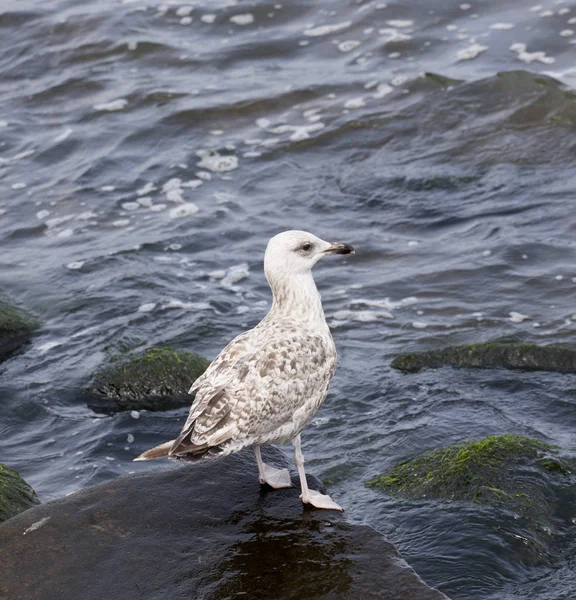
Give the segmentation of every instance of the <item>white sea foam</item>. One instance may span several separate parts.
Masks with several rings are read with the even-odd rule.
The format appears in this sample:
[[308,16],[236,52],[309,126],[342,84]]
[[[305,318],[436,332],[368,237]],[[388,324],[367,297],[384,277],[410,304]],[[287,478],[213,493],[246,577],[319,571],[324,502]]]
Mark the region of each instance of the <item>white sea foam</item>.
[[145,313],[151,312],[155,309],[156,305],[156,303],[150,302],[152,303],[147,303],[143,304],[138,308],[138,312]]
[[225,276],[221,280],[222,285],[226,287],[232,286],[241,281],[249,276],[249,268],[247,263],[243,263],[238,265],[230,267],[226,272]]
[[50,215],[50,211],[48,210],[41,210],[36,213],[36,218],[39,220],[43,220],[49,216]]
[[254,23],[254,17],[250,12],[245,14],[240,14],[230,17],[231,22],[237,25],[244,26]]
[[357,109],[365,106],[365,101],[363,97],[358,97],[347,100],[343,106],[348,109]]
[[147,196],[139,198],[138,197],[137,203],[143,207],[149,208],[152,207],[153,203],[152,198]]
[[520,323],[530,318],[529,316],[518,312],[512,311],[509,314],[509,320],[514,323]]
[[231,155],[223,156],[216,152],[203,152],[201,155],[201,159],[197,164],[198,167],[214,172],[228,172],[238,168],[238,157]]
[[412,323],[412,327],[418,329],[422,329],[427,328],[428,324],[424,322],[420,321],[415,321],[413,322]]
[[536,61],[546,64],[551,64],[555,62],[555,59],[546,55],[544,51],[529,52],[526,50],[527,46],[523,43],[515,43],[510,46],[510,50],[517,53],[519,60],[529,64]]
[[182,17],[189,16],[194,8],[191,6],[180,6],[176,11],[176,15]]
[[121,205],[124,210],[130,211],[134,211],[139,209],[141,205],[137,202],[125,202],[121,204]]
[[303,32],[305,36],[313,37],[317,37],[327,35],[347,28],[352,25],[352,21],[348,21],[340,23],[331,25],[325,25],[307,29]]
[[196,214],[199,210],[198,206],[190,202],[181,204],[174,208],[169,211],[169,217],[173,219],[189,216]]
[[136,193],[137,193],[138,196],[144,196],[157,189],[153,182],[147,182],[142,188],[138,189]]
[[384,83],[378,85],[373,96],[375,99],[379,99],[383,98],[389,94],[394,91],[394,89],[391,85]]
[[412,27],[414,23],[410,20],[388,20],[387,19],[386,24],[393,28],[399,28],[399,29]]
[[203,23],[207,24],[211,24],[215,22],[217,15],[215,14],[205,14],[200,17],[200,19]]
[[[287,125],[280,125],[269,130],[272,133],[276,134],[291,133],[290,140],[295,141],[299,141],[310,138],[310,133],[323,129],[325,125],[319,122],[308,125],[301,126]],[[264,141],[262,145],[266,145]]]
[[386,311],[356,310],[339,310],[332,315],[334,320],[344,322],[348,321],[365,322],[373,322],[383,318],[388,319],[392,319],[393,315]]
[[85,261],[74,261],[67,264],[66,267],[71,270],[78,270],[82,268],[85,263],[83,262]]
[[514,24],[510,23],[497,22],[499,23],[495,23],[491,24],[489,28],[493,30],[509,30],[513,28],[514,28]]
[[383,37],[384,44],[400,42],[409,40],[413,37],[407,34],[399,32],[397,29],[391,28],[383,28],[379,30],[379,35]]
[[341,52],[346,53],[350,52],[355,49],[362,44],[361,43],[361,42],[354,40],[347,40],[349,41],[345,41],[338,44],[338,48]]
[[456,57],[458,61],[471,60],[475,58],[488,49],[488,47],[480,44],[475,43],[466,48],[457,51]]
[[210,310],[213,308],[210,304],[203,302],[185,302],[175,299],[170,299],[162,308],[171,309],[196,310]]
[[118,111],[123,109],[128,105],[128,100],[124,99],[125,98],[121,98],[116,100],[105,103],[96,104],[93,106],[94,110],[99,111]]

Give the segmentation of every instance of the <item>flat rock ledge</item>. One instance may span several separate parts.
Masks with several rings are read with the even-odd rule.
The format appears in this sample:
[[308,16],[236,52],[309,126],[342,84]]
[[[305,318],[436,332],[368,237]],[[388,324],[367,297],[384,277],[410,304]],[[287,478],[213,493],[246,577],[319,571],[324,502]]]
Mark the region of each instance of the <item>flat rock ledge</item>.
[[489,342],[446,347],[441,349],[418,353],[401,354],[393,359],[391,366],[405,373],[416,373],[428,368],[432,369],[447,366],[466,368],[478,368],[482,369],[499,368],[529,371],[547,371],[563,373],[576,373],[576,346],[555,344],[543,346],[527,343]]
[[[277,491],[258,485],[252,452],[246,451],[217,461],[150,471],[125,477],[80,491],[68,497],[27,510],[0,525],[0,562],[4,570],[0,582],[0,600],[77,600],[82,597],[115,600],[221,600],[235,598],[265,599],[320,599],[447,600],[445,595],[427,586],[400,556],[395,547],[369,526],[350,524],[341,513],[304,508],[299,499],[299,487]],[[264,459],[277,466],[284,466],[284,456],[277,450],[268,448]],[[322,484],[310,478],[309,484],[319,489]]]

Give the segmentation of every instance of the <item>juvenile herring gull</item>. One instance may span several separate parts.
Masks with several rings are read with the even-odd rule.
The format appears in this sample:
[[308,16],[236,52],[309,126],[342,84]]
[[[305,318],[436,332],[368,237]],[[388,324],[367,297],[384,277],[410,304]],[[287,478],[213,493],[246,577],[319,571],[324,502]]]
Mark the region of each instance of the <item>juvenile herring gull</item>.
[[304,468],[300,433],[325,400],[336,362],[336,349],[323,312],[321,300],[310,270],[318,260],[328,254],[349,254],[355,251],[349,244],[326,242],[305,231],[285,231],[269,240],[264,259],[264,270],[273,294],[273,302],[270,311],[256,327],[240,335],[229,343],[191,387],[190,392],[196,393],[188,418],[180,434],[176,439],[146,451],[135,460],[146,460],[168,456],[199,460],[228,455],[251,445],[254,449],[261,483],[276,488],[291,487],[288,469],[277,469],[264,463],[261,457],[260,446],[273,443],[284,444],[292,440],[302,490],[301,501],[319,508],[342,510],[330,497],[308,488]]

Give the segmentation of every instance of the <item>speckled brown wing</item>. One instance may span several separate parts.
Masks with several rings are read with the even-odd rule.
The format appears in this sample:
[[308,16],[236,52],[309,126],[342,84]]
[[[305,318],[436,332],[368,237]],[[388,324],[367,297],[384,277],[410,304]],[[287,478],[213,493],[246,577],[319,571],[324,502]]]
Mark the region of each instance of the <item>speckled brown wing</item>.
[[[283,335],[278,330],[271,339],[259,339],[256,334],[238,342],[237,350],[244,348],[244,352],[239,352],[230,360],[233,342],[223,351],[197,388],[197,395],[186,424],[171,450],[171,454],[203,452],[212,447],[228,442],[232,452],[246,445],[273,441],[275,431],[286,430],[282,436],[289,438],[292,431],[298,432],[317,410],[324,399],[335,368],[336,355],[332,340],[324,335],[313,333]],[[262,344],[254,350],[254,342]]]

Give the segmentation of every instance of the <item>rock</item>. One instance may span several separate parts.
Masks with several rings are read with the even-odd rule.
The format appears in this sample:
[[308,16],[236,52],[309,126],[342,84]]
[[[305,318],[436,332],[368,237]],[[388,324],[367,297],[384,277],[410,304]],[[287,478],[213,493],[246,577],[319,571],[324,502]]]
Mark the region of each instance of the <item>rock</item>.
[[391,494],[411,499],[430,499],[461,500],[501,506],[524,513],[541,508],[534,505],[536,500],[532,495],[534,486],[524,472],[526,466],[533,474],[542,473],[549,477],[565,478],[571,473],[573,465],[552,455],[554,449],[549,445],[534,439],[510,434],[492,436],[476,441],[465,442],[427,452],[420,456],[401,462],[384,474],[369,481],[367,485],[385,490]]
[[188,394],[191,385],[206,369],[209,363],[205,358],[192,352],[167,348],[152,348],[140,355],[131,355],[117,359],[97,375],[89,389],[88,406],[96,412],[107,413],[130,410],[139,410],[160,411],[190,405],[193,398]]
[[20,476],[17,471],[7,466],[0,463],[0,522],[4,521],[26,510],[35,505],[41,504],[35,492]]
[[[447,600],[443,594],[428,587],[379,533],[367,526],[349,524],[341,513],[302,508],[297,487],[277,491],[259,486],[252,451],[244,451],[221,460],[132,475],[77,492],[71,496],[39,506],[0,525],[0,563],[4,570],[0,582],[0,597],[15,600],[77,600],[81,598],[103,598],[107,600],[224,599],[234,598],[332,600],[383,598],[390,600]],[[284,467],[283,454],[274,449],[265,449],[266,461]],[[321,485],[310,478],[310,486]]]
[[442,349],[425,352],[399,355],[392,361],[391,366],[396,369],[409,373],[415,373],[425,368],[438,368],[444,366],[449,366],[473,368],[501,368],[531,371],[539,370],[566,373],[576,372],[576,348],[558,344],[544,346],[528,343],[514,343],[490,342],[449,347]]
[[13,307],[0,300],[0,361],[3,361],[27,343],[28,343],[34,330],[38,327],[38,321],[27,315],[22,311]]
[[565,510],[576,502],[576,464],[572,461],[558,457],[554,447],[531,438],[507,434],[494,436],[430,451],[420,456],[401,462],[384,474],[369,481],[367,485],[383,490],[394,496],[415,500],[467,501],[501,508],[500,526],[513,532],[514,537],[524,540],[527,547],[526,561],[548,563],[554,561],[552,545],[569,527],[576,513],[573,509]]

